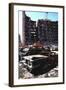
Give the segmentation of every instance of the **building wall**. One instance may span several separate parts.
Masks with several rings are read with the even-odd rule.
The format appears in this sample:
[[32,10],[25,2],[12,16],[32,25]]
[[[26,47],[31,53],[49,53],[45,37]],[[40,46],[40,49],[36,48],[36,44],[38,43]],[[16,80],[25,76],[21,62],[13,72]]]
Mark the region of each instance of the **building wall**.
[[42,20],[38,20],[38,26],[37,24],[38,30],[38,36],[40,41],[44,44],[45,42],[50,43],[54,43],[58,42],[58,22],[56,21]]
[[59,42],[58,41],[58,21],[54,21],[46,20],[41,19],[37,21],[37,25],[36,26],[36,21],[32,21],[30,17],[26,16],[26,15],[25,13],[25,17],[24,21],[25,19],[24,23],[25,21],[25,26],[24,31],[25,37],[24,41],[25,39],[25,44],[27,45],[31,45],[38,41],[40,41],[41,44],[46,44],[44,43],[50,44]]
[[31,18],[25,15],[25,31],[24,29],[25,33],[25,44],[29,45],[30,43],[30,45],[34,43],[36,39],[36,21],[32,21]]

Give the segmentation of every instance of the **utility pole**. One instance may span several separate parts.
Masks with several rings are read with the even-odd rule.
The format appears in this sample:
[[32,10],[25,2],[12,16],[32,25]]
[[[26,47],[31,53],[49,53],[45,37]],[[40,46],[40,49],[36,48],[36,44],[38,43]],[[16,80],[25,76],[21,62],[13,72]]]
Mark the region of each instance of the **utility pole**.
[[46,16],[45,18],[47,21],[48,17],[48,12],[46,12]]
[[46,18],[45,16],[46,24],[46,42],[48,42],[48,12],[46,12]]

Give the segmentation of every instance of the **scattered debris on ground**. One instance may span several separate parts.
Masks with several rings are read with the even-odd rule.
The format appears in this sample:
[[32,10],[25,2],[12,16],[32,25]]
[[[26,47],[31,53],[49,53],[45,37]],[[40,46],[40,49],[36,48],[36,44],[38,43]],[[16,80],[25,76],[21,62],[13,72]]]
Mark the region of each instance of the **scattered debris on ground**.
[[19,78],[25,79],[36,78],[43,78],[54,77],[58,77],[58,67],[54,68],[47,73],[41,75],[35,76],[29,72],[25,66],[21,63],[19,63]]

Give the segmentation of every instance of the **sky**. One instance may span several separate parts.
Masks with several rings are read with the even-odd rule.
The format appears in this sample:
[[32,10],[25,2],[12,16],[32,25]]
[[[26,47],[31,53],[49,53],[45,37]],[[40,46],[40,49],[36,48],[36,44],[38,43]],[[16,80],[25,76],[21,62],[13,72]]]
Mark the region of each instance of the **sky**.
[[37,12],[31,11],[27,11],[25,12],[27,16],[31,17],[31,20],[36,21],[39,19],[48,19],[52,21],[58,21],[58,13],[54,12],[48,12],[48,14],[45,12]]

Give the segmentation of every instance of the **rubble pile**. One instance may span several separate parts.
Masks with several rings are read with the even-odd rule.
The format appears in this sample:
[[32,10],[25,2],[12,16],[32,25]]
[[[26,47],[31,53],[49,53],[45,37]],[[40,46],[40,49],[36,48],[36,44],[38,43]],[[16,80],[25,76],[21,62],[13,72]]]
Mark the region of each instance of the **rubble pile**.
[[58,67],[54,68],[47,73],[40,75],[35,76],[27,70],[27,69],[24,65],[19,63],[19,78],[25,79],[36,78],[43,78],[54,77],[58,77]]

